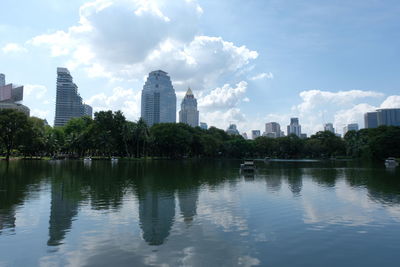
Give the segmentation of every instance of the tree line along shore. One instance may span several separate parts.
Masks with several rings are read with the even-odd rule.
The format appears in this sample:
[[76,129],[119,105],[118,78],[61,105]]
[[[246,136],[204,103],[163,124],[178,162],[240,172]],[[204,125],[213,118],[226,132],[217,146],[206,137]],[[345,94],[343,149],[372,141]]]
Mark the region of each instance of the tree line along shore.
[[279,158],[357,158],[380,160],[390,157],[400,158],[400,127],[390,126],[383,126],[373,129],[362,129],[358,131],[350,131],[342,138],[336,136],[328,131],[321,131],[305,139],[301,139],[294,135],[277,138],[259,137],[254,140],[247,140],[239,135],[229,135],[223,130],[213,127],[206,130],[180,123],[164,123],[156,124],[149,128],[141,118],[136,122],[128,121],[122,112],[102,111],[94,113],[94,119],[87,117],[76,118],[72,119],[63,127],[52,127],[46,124],[44,120],[34,117],[29,117],[22,113],[11,109],[0,110],[0,156],[8,161],[12,157],[35,158],[51,158],[60,156],[72,158],[78,158],[88,156],[98,157],[153,158],[193,158],[197,157],[212,158],[242,158],[247,157],[262,158],[266,157]]

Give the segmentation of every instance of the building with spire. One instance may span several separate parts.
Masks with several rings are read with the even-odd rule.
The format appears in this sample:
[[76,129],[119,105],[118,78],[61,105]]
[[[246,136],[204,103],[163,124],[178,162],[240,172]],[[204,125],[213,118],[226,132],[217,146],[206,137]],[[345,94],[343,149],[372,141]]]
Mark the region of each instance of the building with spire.
[[189,87],[188,89],[185,96],[182,101],[181,105],[181,109],[179,113],[179,122],[188,124],[189,125],[193,127],[197,127],[199,124],[199,112],[197,109],[197,101],[193,94],[192,90]]
[[57,68],[57,83],[55,115],[55,119],[54,126],[64,126],[70,119],[75,118],[81,117],[85,115],[85,108],[82,102],[82,99],[78,92],[78,86],[73,82],[73,78],[67,68]]
[[171,80],[167,73],[161,70],[160,70],[150,72],[148,77],[143,87],[141,99],[141,116],[146,122],[149,127],[157,123],[176,123],[176,96],[175,91],[172,85]]

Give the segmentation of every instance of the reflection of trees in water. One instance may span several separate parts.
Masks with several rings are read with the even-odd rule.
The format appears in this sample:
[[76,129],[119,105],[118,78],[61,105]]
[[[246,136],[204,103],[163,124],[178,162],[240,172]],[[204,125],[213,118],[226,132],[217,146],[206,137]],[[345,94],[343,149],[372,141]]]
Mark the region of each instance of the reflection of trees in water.
[[377,168],[371,169],[365,168],[361,169],[349,169],[345,170],[346,183],[352,187],[362,187],[367,189],[369,198],[373,201],[389,205],[393,204],[397,205],[400,204],[400,170],[388,170],[384,168]]
[[21,205],[29,196],[32,190],[39,186],[40,180],[46,176],[48,169],[42,167],[39,162],[11,161],[13,162],[0,162],[0,235],[3,229],[11,229],[15,227],[15,211],[16,207]]
[[335,187],[336,183],[336,179],[337,179],[339,174],[338,169],[334,168],[313,168],[308,171],[312,178],[312,181],[316,182],[318,185],[328,187]]

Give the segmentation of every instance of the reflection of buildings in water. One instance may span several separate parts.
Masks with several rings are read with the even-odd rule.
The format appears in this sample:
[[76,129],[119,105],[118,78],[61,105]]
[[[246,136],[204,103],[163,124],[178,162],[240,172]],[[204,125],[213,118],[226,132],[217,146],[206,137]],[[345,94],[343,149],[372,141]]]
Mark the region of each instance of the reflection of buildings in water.
[[297,168],[293,168],[295,169],[289,169],[287,175],[288,185],[290,190],[293,194],[295,196],[300,196],[300,195],[302,188],[302,170]]
[[173,224],[175,213],[175,198],[173,192],[159,192],[149,190],[145,192],[143,196],[139,198],[139,213],[140,225],[142,229],[143,233],[143,239],[150,245],[161,245],[168,236],[171,228]]
[[273,175],[268,176],[265,178],[266,180],[267,189],[273,192],[278,192],[282,189],[281,188],[282,181],[280,176],[276,174],[271,174]]
[[51,209],[49,225],[49,239],[47,243],[50,246],[55,246],[60,245],[65,236],[66,232],[70,230],[72,222],[73,217],[77,215],[78,206],[78,202],[73,199],[66,198],[64,194],[64,183],[60,184],[52,184],[51,197]]
[[190,188],[192,189],[178,190],[178,194],[179,204],[180,210],[185,222],[189,222],[193,221],[194,216],[197,214],[197,204],[199,193],[198,188]]

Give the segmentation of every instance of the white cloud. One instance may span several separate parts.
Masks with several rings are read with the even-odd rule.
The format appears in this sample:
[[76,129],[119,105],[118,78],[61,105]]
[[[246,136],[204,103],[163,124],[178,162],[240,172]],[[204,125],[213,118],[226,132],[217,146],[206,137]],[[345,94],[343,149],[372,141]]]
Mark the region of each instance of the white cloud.
[[25,53],[29,51],[24,47],[16,43],[7,43],[2,49],[3,52],[7,54],[10,53]]
[[326,104],[331,105],[344,105],[353,104],[355,100],[370,97],[374,98],[383,96],[383,94],[378,92],[370,91],[354,90],[334,92],[317,90],[311,90],[307,91],[304,91],[299,94],[302,100],[301,104],[297,106],[298,111],[302,112],[306,112],[311,110],[318,106],[322,106]]
[[156,69],[162,69],[169,72],[180,89],[184,89],[189,85],[199,90],[214,87],[221,76],[239,71],[258,56],[257,51],[252,51],[244,46],[238,46],[219,37],[203,36],[199,34],[199,18],[203,12],[197,1],[178,0],[174,1],[104,0],[97,0],[84,4],[80,9],[80,19],[78,24],[65,31],[58,31],[52,34],[44,34],[35,37],[28,42],[35,46],[42,46],[50,48],[52,56],[63,56],[68,55],[69,59],[67,65],[72,68],[82,66],[93,77],[103,76],[113,79],[140,79],[150,71]]
[[256,80],[267,79],[273,79],[274,77],[273,73],[269,72],[267,73],[261,73],[254,76],[249,79],[254,81]]
[[364,126],[364,121],[363,117],[366,112],[370,112],[375,110],[377,108],[373,106],[365,103],[361,103],[363,104],[358,104],[351,108],[346,110],[338,110],[334,116],[334,124],[335,126],[340,129],[335,129],[339,132],[342,132],[343,127],[351,123],[358,123],[360,129]]
[[49,115],[49,111],[47,110],[36,109],[32,109],[30,113],[31,116],[37,117],[43,119],[44,119]]
[[242,101],[248,101],[248,99],[244,98],[247,88],[247,84],[244,80],[235,85],[237,86],[232,88],[229,84],[226,84],[222,87],[214,89],[207,95],[199,99],[199,107],[203,110],[223,110],[230,109],[235,107]]
[[239,132],[243,132],[248,127],[244,127],[247,125],[247,121],[246,117],[239,108],[230,108],[230,109],[222,111],[222,110],[213,111],[209,112],[200,112],[200,121],[205,122],[207,123],[209,127],[214,126],[221,129],[226,129],[229,125],[231,123],[237,124]]
[[135,91],[132,89],[124,89],[120,87],[117,87],[112,90],[112,94],[108,95],[104,93],[97,94],[93,96],[86,102],[93,107],[94,111],[107,110],[111,110],[116,111],[120,110],[123,112],[127,119],[134,121],[140,117],[140,107],[141,91]]
[[38,100],[43,98],[47,92],[47,88],[45,86],[41,85],[34,85],[28,84],[24,86],[24,94],[26,99],[30,99],[34,98]]
[[391,95],[393,96],[389,96],[380,106],[380,108],[400,108],[400,95]]

